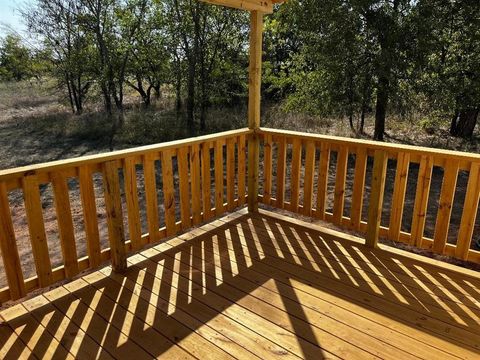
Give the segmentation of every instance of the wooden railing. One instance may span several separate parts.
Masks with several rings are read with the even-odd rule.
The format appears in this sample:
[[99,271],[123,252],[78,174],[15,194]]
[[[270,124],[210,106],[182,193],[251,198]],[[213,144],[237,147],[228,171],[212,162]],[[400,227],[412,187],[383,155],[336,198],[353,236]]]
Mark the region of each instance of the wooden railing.
[[[63,279],[71,278],[81,271],[95,267],[107,260],[111,260],[114,268],[120,270],[126,267],[126,254],[179,232],[244,204],[246,200],[246,142],[251,130],[242,129],[217,134],[121,151],[0,171],[0,247],[2,255],[4,272],[8,286],[0,290],[0,302],[20,298],[34,289],[48,286]],[[31,264],[24,260],[32,250],[34,269],[28,269]],[[103,231],[99,224],[105,217],[108,231]],[[51,254],[61,249],[57,258]],[[29,235],[22,235],[22,230],[27,230]],[[49,204],[49,197],[54,200]]]
[[320,219],[365,234],[368,245],[375,246],[378,236],[391,240],[404,243],[461,259],[480,263],[480,252],[473,247],[480,246],[480,224],[476,224],[480,190],[480,155],[468,153],[344,138],[262,128],[258,133],[261,140],[261,172],[259,201],[264,204]]

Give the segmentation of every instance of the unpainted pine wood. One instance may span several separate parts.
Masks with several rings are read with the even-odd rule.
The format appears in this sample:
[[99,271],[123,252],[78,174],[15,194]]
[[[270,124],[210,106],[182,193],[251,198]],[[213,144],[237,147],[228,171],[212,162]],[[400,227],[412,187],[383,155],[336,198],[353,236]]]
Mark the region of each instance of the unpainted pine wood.
[[72,278],[79,273],[77,252],[75,241],[74,226],[72,217],[68,186],[66,177],[60,172],[55,172],[50,174],[52,182],[57,220],[59,235],[63,258],[65,272],[66,278]]
[[241,0],[200,0],[200,1],[213,4],[215,5],[219,5],[237,9],[251,11],[251,12],[272,13],[273,11],[273,4],[277,1],[253,0],[247,0],[249,1]]
[[165,217],[166,230],[167,236],[173,236],[176,232],[175,202],[174,185],[173,178],[172,155],[171,150],[166,150],[161,153],[162,172],[163,190],[164,199]]
[[22,184],[24,196],[25,206],[33,255],[40,287],[46,287],[52,283],[52,271],[48,248],[44,222],[43,217],[41,200],[40,196],[38,179],[36,173],[28,174],[22,179]]
[[291,198],[290,202],[291,206],[290,210],[294,212],[298,212],[299,208],[299,203],[300,181],[301,166],[302,152],[302,144],[301,139],[297,138],[299,139],[294,139],[292,147],[292,155],[291,178]]
[[286,169],[286,153],[287,149],[286,138],[280,137],[278,141],[277,152],[277,167],[276,178],[277,182],[276,189],[276,206],[279,208],[284,208],[285,183]]
[[395,241],[399,241],[405,200],[410,161],[410,154],[406,152],[400,152],[397,157],[396,175],[395,176],[393,193],[388,234],[389,239]]
[[206,142],[203,143],[201,148],[202,156],[201,168],[202,174],[202,184],[203,206],[203,220],[206,221],[212,217],[211,192],[211,162],[210,143]]
[[79,177],[80,193],[82,205],[83,217],[86,236],[87,250],[90,267],[95,267],[99,265],[101,261],[100,239],[98,225],[97,212],[94,187],[91,169],[86,165],[79,167]]
[[272,146],[273,148],[272,136],[269,134],[265,134],[264,139],[264,159],[263,170],[264,180],[263,203],[270,204],[271,197],[272,183]]
[[232,211],[235,207],[234,199],[235,191],[235,138],[230,138],[226,140],[227,157],[226,162],[226,166],[227,174],[226,172],[227,202],[227,210]]
[[107,220],[112,268],[117,272],[122,272],[126,271],[127,265],[125,243],[125,237],[123,223],[123,215],[122,210],[120,186],[118,170],[120,166],[116,160],[103,163],[104,187],[104,192]]
[[[156,158],[155,154],[146,154],[143,158],[144,181],[145,193],[146,209],[148,225],[149,239],[150,244],[159,241],[159,226],[158,201],[157,192],[156,173],[155,162]],[[164,172],[165,172],[162,162],[162,178],[165,178]]]
[[245,204],[245,191],[246,169],[246,138],[243,134],[237,137],[238,141],[237,149],[238,159],[238,202],[239,208]]
[[423,155],[421,158],[419,171],[417,181],[417,185],[411,231],[411,239],[410,244],[418,247],[422,247],[424,230],[426,218],[428,199],[430,188],[433,165],[433,157],[428,155]]
[[258,134],[252,133],[248,138],[248,208],[250,212],[254,212],[258,211],[258,203],[259,181],[259,149],[260,143]]
[[329,169],[330,155],[330,151],[329,144],[325,142],[322,142],[320,147],[319,170],[317,189],[317,197],[316,212],[316,216],[322,220],[326,219],[325,218],[325,214],[327,194],[328,177]]
[[133,250],[140,250],[145,244],[144,238],[142,236],[138,195],[136,163],[135,158],[129,157],[124,160],[124,173],[125,193],[127,209],[130,241],[131,241]]
[[347,170],[348,160],[348,147],[342,146],[337,154],[336,172],[335,189],[334,196],[333,219],[334,223],[341,226],[342,220],[344,207],[345,191]]
[[0,182],[0,248],[3,260],[5,274],[6,274],[11,299],[15,300],[25,296],[26,292],[24,284],[24,281],[15,235],[6,185],[4,182]]
[[197,143],[191,146],[190,152],[190,156],[191,190],[192,212],[192,220],[194,225],[201,223],[201,215],[202,217],[201,208],[201,201],[202,197],[201,190],[200,162],[200,147]]
[[387,152],[380,150],[376,150],[374,154],[374,162],[373,166],[371,190],[369,204],[368,219],[366,237],[366,246],[373,248],[377,246],[379,235],[381,218],[383,205],[383,201],[385,184],[388,156]]
[[451,160],[446,162],[444,169],[444,176],[440,195],[439,204],[434,234],[433,250],[435,253],[442,254],[444,253],[447,241],[451,214],[457,181],[459,166],[458,161]]
[[476,220],[480,197],[480,163],[475,162],[471,164],[462,215],[455,251],[455,257],[463,260],[467,260]]
[[215,215],[218,216],[224,213],[224,174],[223,151],[223,142],[218,139],[215,143],[214,151],[215,177]]
[[177,155],[179,178],[180,201],[181,221],[181,225],[182,231],[191,227],[191,214],[190,210],[191,206],[190,201],[191,198],[190,193],[189,179],[190,175],[189,172],[188,155],[188,147],[182,147],[177,150]]
[[303,214],[307,216],[311,216],[312,212],[313,189],[314,183],[315,159],[315,143],[312,141],[307,141],[306,144],[305,165],[304,184],[304,193],[303,210]]
[[364,147],[357,147],[356,152],[355,158],[354,181],[353,186],[351,206],[350,223],[351,228],[355,230],[360,230],[360,223],[362,218],[363,202],[365,187],[366,170],[367,162],[367,149]]

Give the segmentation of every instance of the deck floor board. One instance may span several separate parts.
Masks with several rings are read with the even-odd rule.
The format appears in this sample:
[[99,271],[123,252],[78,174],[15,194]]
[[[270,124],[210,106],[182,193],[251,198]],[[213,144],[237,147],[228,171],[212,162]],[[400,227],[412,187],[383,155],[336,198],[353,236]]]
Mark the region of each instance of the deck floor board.
[[0,357],[5,358],[57,358],[146,359],[157,358],[192,359],[253,359],[258,358],[327,359],[475,359],[480,357],[480,277],[473,272],[410,255],[405,252],[365,248],[358,239],[294,219],[264,211],[254,215],[240,210],[130,256],[126,274],[115,273],[108,266],[1,311],[0,338]]

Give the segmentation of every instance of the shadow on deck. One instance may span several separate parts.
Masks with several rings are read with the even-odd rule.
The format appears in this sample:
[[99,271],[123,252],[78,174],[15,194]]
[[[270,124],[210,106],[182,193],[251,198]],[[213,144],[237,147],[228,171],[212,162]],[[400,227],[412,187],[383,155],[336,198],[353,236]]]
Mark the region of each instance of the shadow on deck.
[[279,356],[286,358],[411,358],[436,359],[480,357],[480,279],[449,267],[433,265],[433,261],[403,254],[398,251],[372,250],[355,241],[341,238],[333,232],[263,211],[255,216],[241,210],[132,256],[126,275],[114,274],[108,266],[1,312],[5,321],[0,327],[0,355],[4,358],[110,358],[139,359],[156,357],[169,358],[271,358]]

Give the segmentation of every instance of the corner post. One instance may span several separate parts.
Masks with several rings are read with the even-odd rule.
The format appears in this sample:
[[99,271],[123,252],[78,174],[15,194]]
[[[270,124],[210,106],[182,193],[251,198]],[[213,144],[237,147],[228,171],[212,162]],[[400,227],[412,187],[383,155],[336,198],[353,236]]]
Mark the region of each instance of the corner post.
[[383,203],[384,192],[386,175],[388,156],[387,152],[383,150],[375,150],[372,178],[370,198],[368,206],[368,219],[366,237],[366,246],[373,248],[377,247],[379,236]]
[[249,136],[248,147],[248,208],[249,212],[254,212],[258,211],[258,192],[259,156],[260,146],[259,137],[257,131],[260,126],[260,107],[262,48],[263,18],[263,12],[254,10],[250,12],[250,39],[249,62],[249,88],[248,111],[248,127],[255,132]]

